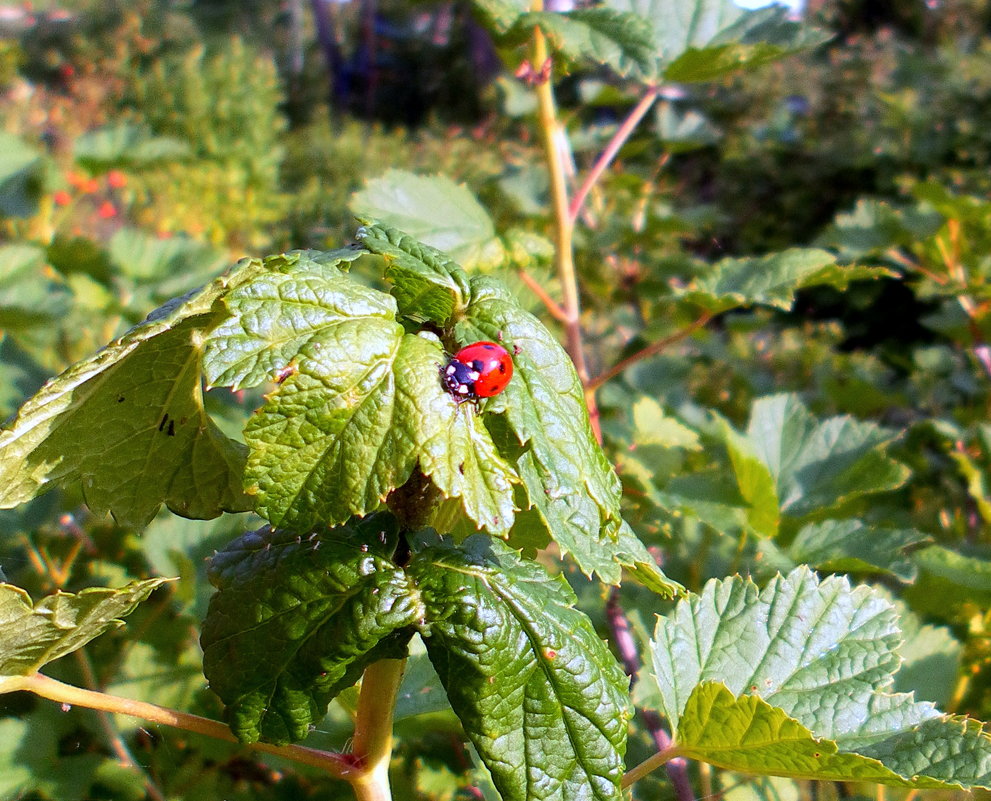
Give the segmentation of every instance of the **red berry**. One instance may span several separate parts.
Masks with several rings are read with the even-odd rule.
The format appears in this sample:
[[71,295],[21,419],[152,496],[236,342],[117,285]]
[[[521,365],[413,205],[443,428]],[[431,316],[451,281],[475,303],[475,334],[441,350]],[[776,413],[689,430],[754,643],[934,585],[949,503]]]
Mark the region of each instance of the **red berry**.
[[72,200],[70,193],[64,190],[59,190],[54,192],[52,197],[55,204],[59,206],[65,206],[70,204]]
[[125,187],[127,183],[127,175],[123,172],[116,169],[112,169],[107,174],[107,183],[111,188],[118,189]]
[[109,201],[104,201],[98,209],[98,216],[103,219],[109,219],[115,217],[117,214],[117,210],[113,203]]
[[475,399],[495,396],[505,389],[513,375],[513,364],[512,359],[506,349],[494,342],[482,341],[467,346],[459,350],[443,370],[443,380],[445,388],[458,399]]

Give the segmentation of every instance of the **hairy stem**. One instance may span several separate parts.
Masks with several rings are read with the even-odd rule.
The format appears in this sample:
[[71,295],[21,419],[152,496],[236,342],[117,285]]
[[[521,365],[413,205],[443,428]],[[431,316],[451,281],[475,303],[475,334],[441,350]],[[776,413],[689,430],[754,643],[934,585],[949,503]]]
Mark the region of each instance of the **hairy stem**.
[[351,779],[358,801],[392,801],[388,772],[392,749],[393,712],[405,665],[405,660],[386,659],[372,664],[364,671],[359,698],[355,728],[353,753],[361,765],[361,776]]
[[[3,680],[2,692],[24,690],[68,706],[77,706],[135,717],[151,722],[170,726],[231,742],[238,742],[225,723],[151,704],[84,689],[63,683],[39,673],[28,676],[13,677]],[[294,761],[320,768],[333,776],[353,783],[360,770],[344,756],[295,745],[277,746],[264,743],[253,743],[244,746],[253,750],[275,754]]]

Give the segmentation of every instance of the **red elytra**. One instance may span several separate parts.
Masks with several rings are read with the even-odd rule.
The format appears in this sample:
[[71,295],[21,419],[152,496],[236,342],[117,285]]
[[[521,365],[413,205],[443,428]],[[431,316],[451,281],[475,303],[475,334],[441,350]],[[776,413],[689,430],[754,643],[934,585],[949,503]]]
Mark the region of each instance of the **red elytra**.
[[467,346],[458,351],[443,370],[444,387],[458,398],[465,399],[492,397],[502,392],[507,386],[513,375],[513,362],[507,350],[495,342],[481,341]]

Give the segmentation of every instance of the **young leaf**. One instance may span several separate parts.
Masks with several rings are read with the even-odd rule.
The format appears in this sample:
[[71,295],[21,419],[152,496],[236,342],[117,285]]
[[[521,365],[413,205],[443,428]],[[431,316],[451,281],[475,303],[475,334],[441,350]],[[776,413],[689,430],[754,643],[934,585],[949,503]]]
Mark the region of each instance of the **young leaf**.
[[383,256],[387,263],[386,276],[394,284],[392,293],[399,304],[399,314],[412,320],[421,321],[428,320],[442,326],[448,325],[453,315],[462,311],[470,292],[468,278],[462,269],[445,254],[408,236],[403,232],[370,222],[358,231],[357,238],[373,253]]
[[98,513],[110,512],[122,524],[141,528],[148,523],[164,501],[172,511],[187,517],[206,518],[251,507],[240,486],[244,460],[244,447],[223,435],[204,412],[201,388],[200,366],[203,332],[218,322],[213,302],[253,274],[254,266],[248,262],[196,292],[163,305],[140,324],[90,358],[78,363],[50,382],[23,405],[14,421],[0,435],[0,509],[13,507],[54,486],[79,480],[88,506]]
[[823,250],[793,248],[782,252],[760,257],[723,259],[714,265],[709,273],[695,280],[686,288],[677,290],[676,294],[713,312],[721,312],[738,306],[768,305],[787,310],[792,307],[796,290],[815,285],[830,285],[842,290],[850,281],[894,275],[890,271],[878,268],[860,267],[842,267],[836,264],[835,256]]
[[628,680],[598,636],[587,617],[573,608],[576,598],[562,577],[553,580],[539,565],[522,559],[497,540],[474,536],[460,549],[433,547],[416,554],[407,569],[420,591],[427,621],[420,629],[430,656],[456,713],[493,777],[504,801],[526,801],[533,798],[562,801],[619,799],[629,715]]
[[142,581],[135,581],[120,589],[88,588],[76,594],[58,592],[34,604],[24,590],[8,584],[0,584],[0,692],[3,687],[3,677],[31,675],[46,664],[76,650],[108,630],[124,625],[120,618],[129,614],[157,588],[170,580],[158,578]]
[[209,577],[219,591],[213,596],[200,640],[204,651],[204,671],[212,688],[227,705],[226,715],[233,731],[243,743],[261,739],[280,744],[305,738],[311,726],[322,718],[330,701],[342,690],[355,683],[366,665],[378,659],[404,655],[412,624],[423,616],[405,574],[386,557],[387,546],[395,542],[396,524],[391,516],[376,515],[354,524],[305,537],[266,528],[244,535],[214,557]]
[[893,607],[866,587],[852,588],[844,578],[818,579],[805,567],[779,577],[762,589],[742,578],[708,582],[701,594],[679,603],[672,614],[658,621],[652,646],[653,679],[659,692],[660,708],[675,728],[675,748],[681,754],[736,770],[821,779],[857,779],[915,787],[986,786],[991,779],[991,740],[976,723],[941,715],[932,705],[891,691],[900,637]]
[[350,207],[360,217],[370,217],[402,231],[425,244],[449,254],[452,259],[466,267],[484,265],[493,267],[502,261],[503,251],[490,216],[467,187],[442,176],[424,176],[394,168],[378,178],[368,181],[365,187],[353,196]]

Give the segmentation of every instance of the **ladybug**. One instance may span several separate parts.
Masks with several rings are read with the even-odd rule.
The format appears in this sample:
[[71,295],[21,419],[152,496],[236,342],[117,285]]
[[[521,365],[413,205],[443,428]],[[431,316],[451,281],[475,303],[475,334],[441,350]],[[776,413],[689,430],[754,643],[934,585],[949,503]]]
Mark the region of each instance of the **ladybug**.
[[481,341],[467,346],[458,351],[442,370],[442,380],[445,389],[459,401],[472,400],[494,396],[502,392],[508,384],[513,374],[513,362],[508,352],[499,344],[488,341]]

